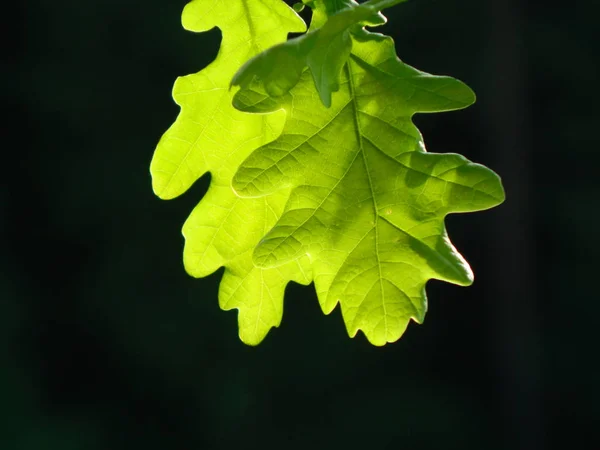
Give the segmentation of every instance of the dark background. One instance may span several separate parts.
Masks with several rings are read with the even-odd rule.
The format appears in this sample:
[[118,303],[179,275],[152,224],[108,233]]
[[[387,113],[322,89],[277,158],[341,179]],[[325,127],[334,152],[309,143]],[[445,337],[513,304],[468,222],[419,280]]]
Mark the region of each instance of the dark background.
[[238,341],[236,313],[219,311],[216,294],[222,270],[206,279],[194,280],[183,271],[181,225],[207,187],[206,176],[180,199],[164,202],[152,195],[149,165],[155,145],[179,112],[169,93],[176,77],[200,70],[214,58],[221,38],[217,29],[197,36],[180,28],[180,14],[186,0],[107,0],[92,2],[33,0],[3,18],[17,28],[5,54],[4,108],[7,115],[0,197],[0,420],[0,448],[8,450],[65,450],[285,448],[462,449],[550,449],[599,447],[598,337],[600,302],[597,282],[600,218],[598,76],[600,42],[594,2],[559,3],[509,0],[416,0],[387,11],[390,23],[381,30],[394,36],[400,58],[422,70],[461,78],[478,93],[478,103],[464,111],[416,117],[430,151],[458,152],[497,171],[504,179],[508,201],[494,210],[448,218],[450,236],[475,269],[476,283],[467,289],[432,281],[428,288],[430,310],[423,326],[412,324],[399,342],[380,348],[370,346],[362,335],[348,339],[338,308],[329,316],[322,315],[311,287],[288,286],[283,324],[254,349]]

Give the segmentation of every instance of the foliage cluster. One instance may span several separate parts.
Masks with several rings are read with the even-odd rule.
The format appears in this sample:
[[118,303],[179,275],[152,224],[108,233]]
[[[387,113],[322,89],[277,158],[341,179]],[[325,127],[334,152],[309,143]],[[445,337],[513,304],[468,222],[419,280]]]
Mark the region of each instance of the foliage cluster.
[[405,0],[370,0],[361,4],[351,0],[302,0],[313,11],[309,29],[301,36],[288,40],[288,34],[305,32],[307,26],[297,13],[280,0],[194,0],[183,9],[183,26],[196,33],[220,27],[223,41],[215,61],[200,72],[177,79],[172,94],[182,112],[160,140],[151,164],[154,191],[160,198],[171,199],[185,192],[204,173],[211,172],[211,187],[182,227],[185,238],[184,261],[186,270],[195,277],[204,277],[225,265],[218,301],[223,310],[238,309],[239,333],[243,342],[255,346],[282,320],[284,291],[288,282],[314,283],[322,310],[327,315],[339,304],[350,337],[361,330],[375,346],[398,340],[411,320],[422,323],[427,307],[425,285],[430,278],[468,286],[474,279],[469,265],[450,242],[443,221],[448,213],[479,211],[493,207],[505,200],[502,185],[496,173],[459,155],[427,152],[421,134],[412,122],[413,114],[447,111],[468,107],[476,99],[471,89],[456,79],[424,73],[398,60],[392,39],[366,29],[386,23],[381,11]]

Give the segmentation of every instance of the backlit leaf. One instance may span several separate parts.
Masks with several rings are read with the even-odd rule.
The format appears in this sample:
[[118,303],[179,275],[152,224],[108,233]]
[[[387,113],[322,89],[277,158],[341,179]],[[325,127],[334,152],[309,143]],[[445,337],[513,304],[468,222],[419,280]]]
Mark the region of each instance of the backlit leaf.
[[[399,339],[410,319],[422,322],[427,306],[424,284],[433,278],[461,285],[471,284],[473,276],[468,264],[449,241],[443,219],[448,213],[477,211],[492,207],[503,201],[504,193],[498,176],[485,167],[470,162],[460,155],[427,153],[421,135],[411,120],[414,113],[447,111],[466,107],[474,101],[474,95],[466,85],[452,78],[432,76],[402,63],[396,56],[392,40],[379,34],[367,33],[362,28],[350,33],[352,51],[340,75],[340,90],[335,94],[330,108],[324,108],[315,92],[315,77],[309,64],[293,88],[276,99],[269,97],[268,84],[288,77],[285,66],[271,66],[283,44],[248,62],[233,79],[245,88],[233,100],[239,109],[253,111],[283,108],[287,113],[286,125],[279,139],[258,149],[244,161],[235,176],[233,186],[240,196],[256,197],[292,188],[283,215],[254,251],[254,263],[261,267],[274,267],[309,255],[305,270],[312,271],[323,312],[330,313],[339,302],[350,336],[361,329],[373,344],[380,345]],[[269,77],[263,80],[260,65],[270,66]],[[360,22],[363,16],[344,13]],[[347,33],[350,26],[339,28],[339,34]]]
[[183,11],[183,24],[186,29],[197,32],[210,30],[218,25],[224,37],[216,60],[199,73],[178,78],[173,89],[173,98],[182,109],[176,121],[160,140],[151,163],[151,171],[154,191],[160,198],[169,199],[182,194],[203,174],[210,171],[212,179],[208,193],[191,214],[182,229],[185,237],[184,262],[187,272],[196,277],[207,276],[222,266],[227,266],[220,288],[219,303],[223,309],[239,309],[240,339],[249,344],[256,344],[262,340],[270,328],[280,324],[283,310],[283,291],[289,279],[308,284],[310,279],[299,267],[297,262],[275,269],[256,268],[252,263],[251,252],[256,243],[276,221],[285,203],[285,193],[249,200],[236,197],[230,186],[232,176],[239,164],[256,147],[272,140],[280,133],[284,120],[284,112],[260,116],[247,114],[234,109],[231,104],[233,95],[229,88],[231,78],[244,62],[266,49],[285,40],[289,32],[305,31],[305,24],[294,11],[279,0],[193,0]]

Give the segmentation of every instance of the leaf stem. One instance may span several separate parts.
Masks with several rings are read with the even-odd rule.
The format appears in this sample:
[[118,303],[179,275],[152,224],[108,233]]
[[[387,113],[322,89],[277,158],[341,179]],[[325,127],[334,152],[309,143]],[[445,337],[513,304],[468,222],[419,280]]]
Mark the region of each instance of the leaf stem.
[[402,3],[409,1],[407,0],[370,0],[360,5],[363,6],[368,6],[379,11],[396,5]]

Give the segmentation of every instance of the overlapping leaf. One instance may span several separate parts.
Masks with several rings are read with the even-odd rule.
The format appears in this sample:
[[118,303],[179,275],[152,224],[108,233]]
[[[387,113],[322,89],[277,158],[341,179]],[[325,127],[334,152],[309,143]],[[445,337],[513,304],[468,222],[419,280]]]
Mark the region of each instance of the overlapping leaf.
[[[232,84],[244,85],[249,83],[248,77],[256,77],[261,79],[267,94],[271,96],[279,96],[287,92],[297,84],[305,67],[309,67],[324,106],[330,107],[332,93],[339,89],[338,78],[351,50],[350,27],[362,22],[374,26],[383,24],[386,20],[372,4],[357,5],[353,0],[337,0],[335,1],[314,3],[314,13],[311,25],[311,32],[271,48],[249,61],[234,77]],[[394,0],[398,2],[407,0]]]
[[[427,153],[421,135],[410,119],[415,113],[445,111],[467,107],[475,100],[470,89],[456,79],[428,75],[403,63],[396,57],[392,39],[362,30],[365,15],[345,10],[341,27],[339,16],[328,19],[330,24],[336,21],[335,33],[327,35],[336,50],[340,48],[335,42],[350,42],[345,56],[310,64],[312,45],[283,44],[248,62],[233,80],[244,88],[235,96],[234,104],[242,111],[263,113],[283,108],[287,114],[283,132],[276,140],[257,149],[244,161],[234,177],[233,187],[241,197],[253,198],[280,193],[288,198],[283,214],[254,250],[254,264],[264,268],[276,268],[296,261],[307,273],[312,272],[323,312],[330,313],[339,302],[348,331],[353,337],[360,328],[373,344],[380,345],[397,340],[411,319],[422,322],[426,309],[425,283],[432,278],[466,286],[474,280],[469,266],[451,243],[446,233],[444,219],[448,213],[483,210],[503,202],[504,194],[499,177],[490,170],[459,155]],[[318,13],[331,3],[316,0]],[[319,39],[308,35],[303,41],[313,42]],[[345,4],[358,9],[357,3],[345,0]],[[370,1],[368,6],[392,1]],[[323,107],[321,99],[327,104],[331,97],[331,108]],[[322,67],[321,76],[313,72]]]
[[283,291],[289,279],[306,284],[311,280],[298,261],[273,269],[258,268],[253,265],[251,255],[253,248],[281,215],[287,196],[286,190],[256,199],[241,199],[230,189],[231,179],[236,169],[252,150],[274,139],[281,131],[284,121],[284,112],[260,116],[243,113],[231,107],[233,93],[229,89],[230,80],[238,68],[251,57],[285,40],[289,32],[305,31],[305,24],[293,10],[280,0],[194,0],[184,8],[183,26],[197,32],[209,30],[216,26],[222,30],[222,43],[216,60],[199,73],[180,78],[175,83],[172,96],[182,109],[176,121],[159,142],[151,164],[151,170],[154,192],[166,200],[182,194],[204,173],[211,172],[211,184],[208,192],[186,221],[183,231],[185,238],[184,262],[187,272],[198,277],[206,276],[225,264],[226,270],[220,287],[219,300],[222,309],[239,309],[240,338],[248,344],[258,344],[271,327],[280,324],[283,308]]

